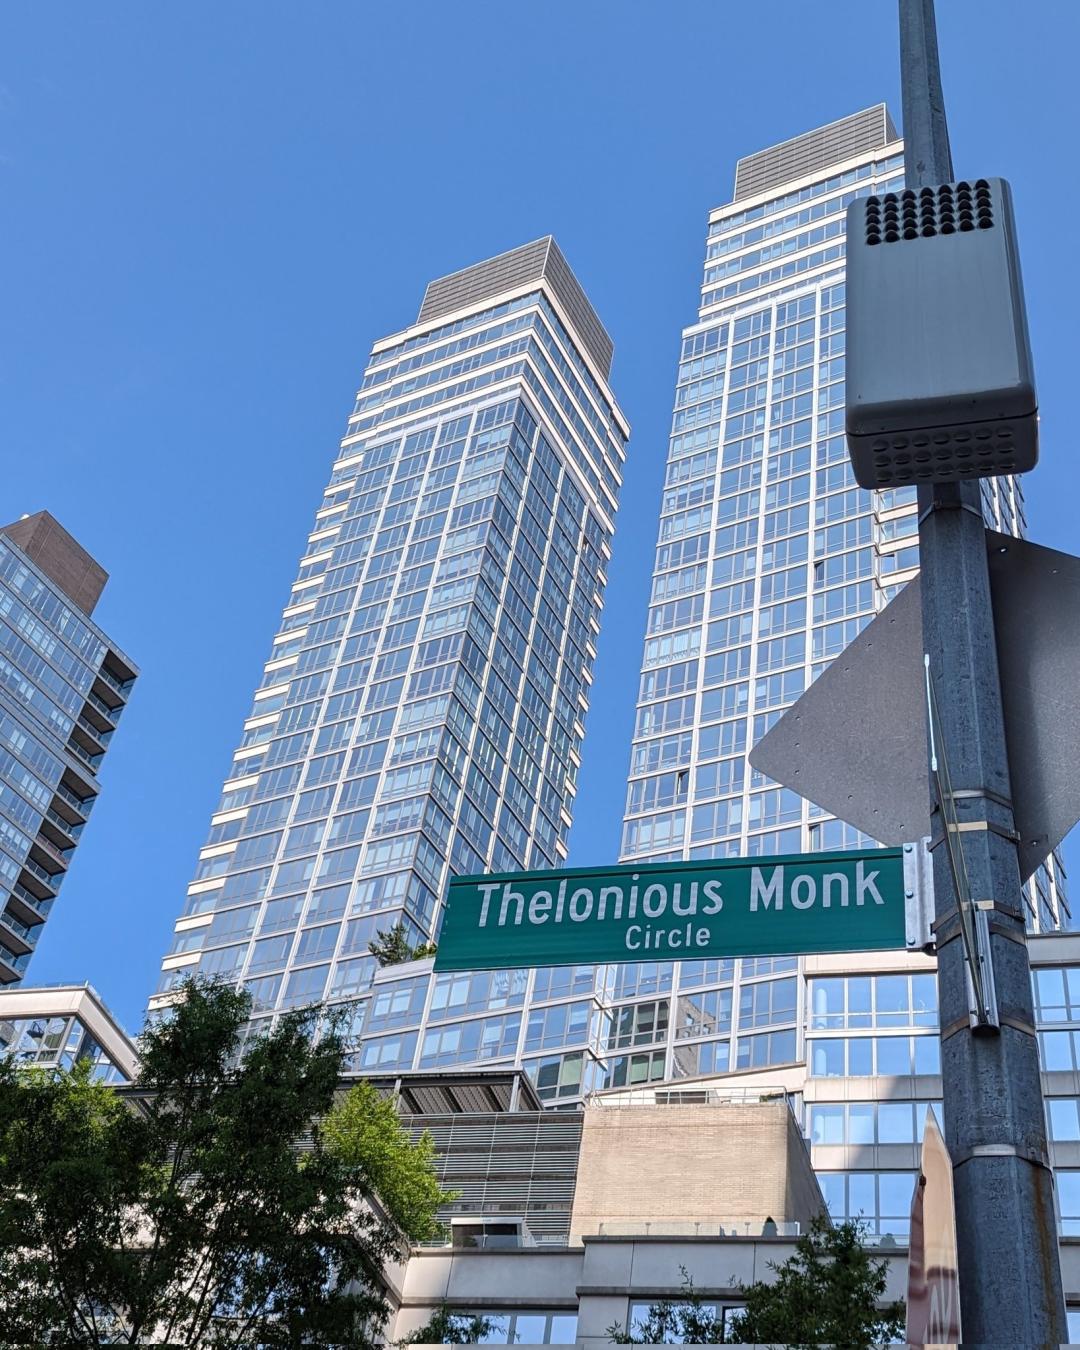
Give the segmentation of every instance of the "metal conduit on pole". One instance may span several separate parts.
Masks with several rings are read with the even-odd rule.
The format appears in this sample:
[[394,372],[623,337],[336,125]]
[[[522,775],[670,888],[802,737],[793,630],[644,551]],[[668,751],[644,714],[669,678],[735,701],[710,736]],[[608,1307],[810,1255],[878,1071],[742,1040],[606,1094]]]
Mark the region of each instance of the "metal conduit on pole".
[[[1056,1227],[1053,1178],[1049,1161],[994,627],[980,482],[968,481],[919,487],[923,644],[937,712],[932,783],[933,854],[945,1133],[954,1168],[963,1341],[965,1345],[1055,1346],[1067,1340]],[[899,0],[906,186],[916,188],[952,182],[953,174],[941,83],[933,0]],[[963,919],[981,918],[981,941],[990,971],[988,991],[972,990]],[[947,765],[948,801],[941,801],[941,760]]]

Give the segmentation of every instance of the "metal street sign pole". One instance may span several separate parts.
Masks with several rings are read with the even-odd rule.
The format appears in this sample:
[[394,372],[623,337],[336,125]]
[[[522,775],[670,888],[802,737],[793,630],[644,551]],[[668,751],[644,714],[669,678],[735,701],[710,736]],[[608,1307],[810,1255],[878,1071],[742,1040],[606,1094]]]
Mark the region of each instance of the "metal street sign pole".
[[[933,853],[945,1130],[954,1169],[963,1336],[965,1344],[1058,1345],[1067,1339],[1055,1219],[1053,1178],[1049,1165],[1015,829],[1012,809],[980,484],[972,481],[919,487],[923,642],[938,707],[935,750],[948,764],[950,802],[933,801]],[[906,185],[913,188],[952,182],[953,174],[940,77],[933,0],[899,0]],[[981,955],[992,967],[993,1018],[973,1002],[964,933],[968,926],[954,878],[957,849],[977,913]]]

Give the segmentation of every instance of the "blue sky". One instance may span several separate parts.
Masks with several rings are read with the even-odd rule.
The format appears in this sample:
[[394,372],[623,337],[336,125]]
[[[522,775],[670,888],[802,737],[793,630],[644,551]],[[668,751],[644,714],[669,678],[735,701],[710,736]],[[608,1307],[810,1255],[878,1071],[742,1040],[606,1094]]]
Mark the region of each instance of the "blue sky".
[[[49,508],[112,574],[96,618],[144,671],[103,769],[103,795],[30,970],[31,982],[92,981],[129,1028],[137,1028],[372,342],[412,322],[428,279],[553,231],[615,340],[614,386],[634,428],[585,747],[571,861],[615,857],[679,330],[694,317],[708,207],[728,199],[737,157],[885,98],[899,121],[894,0],[775,1],[771,4],[553,0],[543,4],[241,0],[163,5],[8,4],[0,18],[0,429],[3,518]],[[939,0],[941,43],[955,162],[960,173],[1008,176],[1015,190],[1043,418],[1043,465],[1025,481],[1033,539],[1078,553],[1076,453],[1064,423],[1075,398],[1078,182],[1066,137],[1073,122],[1080,6],[1048,0]]]

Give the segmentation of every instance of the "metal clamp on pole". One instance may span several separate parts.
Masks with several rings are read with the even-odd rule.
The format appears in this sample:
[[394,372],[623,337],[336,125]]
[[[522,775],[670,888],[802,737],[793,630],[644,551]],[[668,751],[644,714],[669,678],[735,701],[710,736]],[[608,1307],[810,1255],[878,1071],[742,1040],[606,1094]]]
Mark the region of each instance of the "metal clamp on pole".
[[967,967],[969,1022],[973,1031],[991,1032],[1000,1030],[987,911],[994,908],[993,902],[976,902],[972,900],[962,841],[963,827],[957,816],[956,799],[943,749],[938,708],[928,655],[924,655],[924,663],[929,730],[930,770],[943,828],[943,838],[956,894],[957,908]]
[[[993,901],[970,902],[974,937],[974,961],[969,963],[968,995],[969,999],[969,1021],[973,1030],[1000,1030],[1000,1025],[990,941],[989,917],[995,906]],[[978,984],[972,977],[972,966],[978,971]]]
[[937,948],[932,927],[935,912],[932,857],[929,850],[930,840],[928,836],[917,842],[904,845],[902,862],[905,897],[905,930],[906,946],[909,951],[920,950],[931,954]]

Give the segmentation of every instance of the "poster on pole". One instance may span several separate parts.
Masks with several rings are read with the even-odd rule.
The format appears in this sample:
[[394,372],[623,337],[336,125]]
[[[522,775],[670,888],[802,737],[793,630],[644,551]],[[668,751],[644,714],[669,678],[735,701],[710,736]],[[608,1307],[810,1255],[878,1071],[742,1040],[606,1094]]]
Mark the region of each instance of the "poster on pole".
[[932,1108],[927,1111],[922,1147],[921,1166],[912,1201],[908,1273],[906,1339],[911,1347],[958,1345],[961,1338],[956,1226],[952,1164]]

